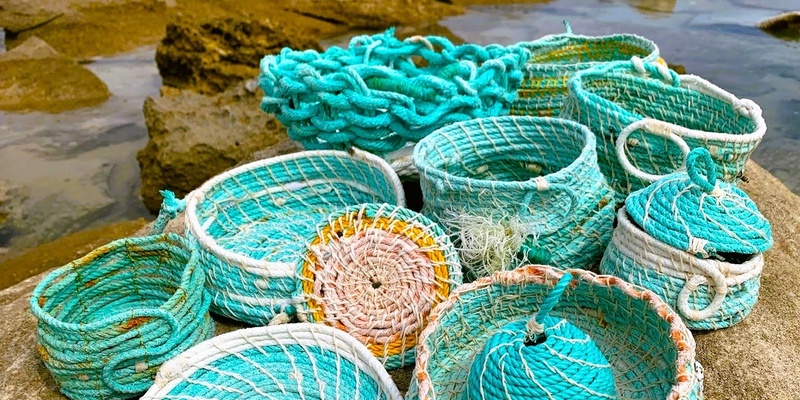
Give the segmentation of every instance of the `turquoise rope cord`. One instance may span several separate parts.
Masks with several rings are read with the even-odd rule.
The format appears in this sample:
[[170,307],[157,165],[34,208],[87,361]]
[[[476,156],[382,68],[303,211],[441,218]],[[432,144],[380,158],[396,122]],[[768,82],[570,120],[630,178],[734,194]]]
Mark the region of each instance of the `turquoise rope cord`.
[[205,273],[197,265],[197,255],[182,237],[172,234],[122,239],[111,243],[49,274],[36,287],[31,298],[31,310],[38,320],[37,336],[43,361],[64,394],[73,399],[99,398],[122,399],[134,397],[146,391],[152,384],[154,375],[161,364],[181,352],[213,335],[214,325],[207,311],[211,299],[203,288]]
[[[408,142],[415,142],[441,126],[469,119],[507,114],[522,78],[521,69],[531,53],[523,47],[497,45],[481,46],[470,44],[455,46],[447,38],[433,36],[396,39],[393,28],[380,35],[354,37],[347,49],[335,46],[322,53],[310,50],[283,49],[280,54],[262,58],[259,82],[265,94],[260,106],[265,112],[274,114],[286,127],[290,138],[299,142],[307,149],[347,149],[353,146],[381,155],[400,149]],[[427,61],[426,66],[417,66],[411,57],[419,57]]]
[[170,221],[177,217],[177,215],[185,210],[186,204],[186,199],[177,199],[174,193],[168,190],[161,190],[160,193],[163,198],[162,205],[157,218],[154,222],[150,232],[151,235],[159,234],[163,232]]

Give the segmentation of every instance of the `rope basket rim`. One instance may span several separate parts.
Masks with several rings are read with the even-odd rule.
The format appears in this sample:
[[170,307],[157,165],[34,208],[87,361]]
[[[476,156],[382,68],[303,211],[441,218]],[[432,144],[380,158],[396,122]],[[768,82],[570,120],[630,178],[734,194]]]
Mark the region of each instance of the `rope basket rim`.
[[[656,58],[660,54],[660,50],[657,44],[652,40],[640,35],[628,33],[624,33],[596,36],[582,35],[570,33],[563,33],[559,34],[553,34],[542,37],[532,42],[521,42],[517,44],[531,50],[531,56],[529,60],[523,68],[524,72],[577,71],[585,70],[590,67],[607,63],[609,61],[583,61],[575,63],[541,62],[532,61],[535,53],[550,50],[561,48],[565,45],[575,44],[570,41],[573,41],[583,44],[603,44],[607,42],[612,42],[616,40],[629,40],[633,42],[650,53],[644,55],[646,59]],[[561,38],[566,43],[559,43],[555,42],[545,43],[549,40],[556,40]]]
[[[337,357],[343,357],[374,379],[378,385],[382,386],[389,400],[402,400],[402,395],[387,371],[365,346],[349,334],[336,328],[322,324],[301,322],[268,326],[245,328],[226,333],[200,343],[189,349],[163,364],[156,374],[154,385],[140,398],[145,399],[161,399],[198,369],[197,365],[206,365],[232,354],[265,345],[273,344],[282,346],[288,343],[299,342],[301,338],[324,343],[334,349]],[[274,336],[282,336],[278,340]]]
[[[693,336],[679,316],[671,307],[652,291],[610,275],[602,275],[582,269],[571,269],[561,270],[545,265],[533,264],[506,271],[497,271],[490,275],[462,285],[455,289],[447,300],[436,306],[431,312],[428,325],[420,335],[417,351],[417,362],[415,370],[415,376],[417,380],[420,400],[431,400],[432,384],[428,370],[428,362],[431,351],[428,345],[428,338],[434,334],[439,325],[438,321],[443,314],[453,309],[460,297],[471,292],[496,285],[505,286],[524,284],[544,285],[552,289],[565,274],[570,273],[574,278],[570,284],[574,286],[576,281],[582,281],[590,285],[612,288],[616,287],[630,297],[636,297],[647,303],[652,310],[662,319],[669,323],[670,329],[669,340],[676,344],[676,359],[674,365],[676,369],[675,383],[671,388],[667,400],[677,400],[691,392],[695,383],[691,370],[696,362],[695,346]],[[685,367],[691,363],[690,369]]]
[[73,322],[64,322],[50,313],[43,310],[39,302],[46,303],[47,299],[42,297],[44,291],[51,286],[42,284],[56,282],[72,273],[76,273],[81,268],[85,268],[94,260],[104,255],[117,252],[128,253],[126,248],[132,239],[157,241],[163,238],[173,246],[181,247],[189,253],[189,257],[177,283],[176,288],[171,294],[169,298],[160,304],[157,309],[162,310],[166,304],[170,304],[175,302],[185,295],[179,290],[186,287],[194,274],[199,260],[199,253],[192,247],[187,239],[175,233],[165,233],[161,234],[139,237],[131,237],[115,240],[101,247],[96,248],[82,257],[62,266],[51,272],[38,284],[31,295],[30,306],[31,311],[38,320],[50,325],[57,325],[59,329],[77,332],[83,329],[88,329],[94,326],[108,325],[121,315],[118,313],[88,322],[77,323]]
[[511,121],[516,123],[525,131],[525,125],[518,122],[522,120],[528,122],[527,127],[545,124],[552,126],[557,125],[575,130],[578,135],[584,142],[579,155],[568,164],[549,174],[541,175],[535,179],[558,180],[569,173],[568,171],[576,168],[583,162],[582,158],[586,153],[595,151],[596,141],[595,135],[587,126],[571,120],[557,117],[548,117],[513,115],[505,116],[480,118],[452,124],[438,129],[420,141],[413,150],[412,160],[419,172],[454,184],[478,187],[490,187],[497,190],[510,189],[537,189],[537,183],[532,179],[524,181],[501,181],[458,176],[431,164],[427,157],[428,147],[434,150],[437,146],[435,139],[440,136],[446,138],[446,133],[462,128],[468,128],[488,122],[490,123]]
[[[652,62],[644,61],[634,56],[630,61],[620,61],[602,64],[576,72],[567,82],[568,96],[585,96],[593,102],[616,112],[631,112],[626,108],[592,91],[586,90],[583,85],[584,79],[589,80],[596,78],[612,81],[621,76],[632,77],[642,82],[654,82],[665,87],[671,87],[697,95],[716,98],[731,107],[729,111],[750,119],[755,127],[752,132],[740,134],[693,129],[669,122],[650,118],[643,114],[633,113],[644,118],[630,124],[623,130],[630,130],[633,126],[657,134],[676,135],[678,139],[687,138],[699,140],[713,140],[737,143],[748,143],[759,142],[764,136],[767,130],[766,122],[759,105],[750,99],[740,98],[708,80],[694,74],[678,74],[661,65]],[[638,68],[639,63],[646,71],[643,75]],[[748,116],[743,114],[743,110],[748,112]]]
[[272,262],[260,260],[224,248],[202,228],[197,212],[198,203],[204,199],[206,194],[215,189],[229,178],[245,172],[298,159],[331,156],[348,157],[358,162],[362,162],[381,171],[393,187],[397,200],[398,206],[405,206],[406,202],[404,190],[398,175],[385,159],[365,151],[352,147],[349,151],[333,150],[306,150],[256,161],[228,170],[213,177],[191,193],[186,207],[185,222],[187,231],[196,239],[201,250],[209,252],[232,266],[244,269],[257,269],[260,275],[272,277],[294,277],[294,263],[286,262]]

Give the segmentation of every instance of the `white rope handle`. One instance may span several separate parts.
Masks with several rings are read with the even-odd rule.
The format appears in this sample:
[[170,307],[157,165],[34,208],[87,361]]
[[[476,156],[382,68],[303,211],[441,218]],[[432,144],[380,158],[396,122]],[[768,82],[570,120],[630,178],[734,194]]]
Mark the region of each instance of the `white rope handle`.
[[642,130],[645,132],[657,135],[671,140],[679,146],[683,154],[681,165],[677,170],[684,170],[690,149],[687,143],[676,133],[681,131],[680,127],[659,120],[646,118],[632,123],[622,130],[616,142],[616,146],[617,157],[624,170],[629,174],[645,181],[654,182],[665,176],[662,175],[649,174],[632,165],[625,152],[627,139],[630,134],[637,130]]

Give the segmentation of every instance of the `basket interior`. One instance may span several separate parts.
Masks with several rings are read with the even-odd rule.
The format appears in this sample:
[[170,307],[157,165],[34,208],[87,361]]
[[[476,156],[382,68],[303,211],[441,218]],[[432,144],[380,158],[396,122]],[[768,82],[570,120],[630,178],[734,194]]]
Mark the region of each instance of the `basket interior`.
[[217,182],[206,191],[197,206],[196,213],[201,226],[207,235],[224,249],[245,255],[254,259],[275,262],[294,262],[303,249],[308,238],[316,229],[317,224],[333,211],[346,206],[368,203],[382,203],[397,204],[397,194],[390,179],[380,168],[348,156],[344,153],[330,153],[296,157],[269,163],[254,163]]
[[574,37],[569,39],[563,44],[544,44],[540,46],[532,46],[532,53],[528,63],[564,65],[594,62],[628,61],[634,56],[645,58],[650,56],[657,50],[653,44],[640,38],[625,36],[612,36],[597,38],[588,38]]

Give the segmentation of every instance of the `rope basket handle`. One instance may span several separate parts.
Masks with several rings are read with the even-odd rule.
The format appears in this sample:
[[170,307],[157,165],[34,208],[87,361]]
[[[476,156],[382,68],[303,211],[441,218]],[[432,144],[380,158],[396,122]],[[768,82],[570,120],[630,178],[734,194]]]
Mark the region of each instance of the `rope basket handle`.
[[526,324],[526,333],[525,344],[540,344],[546,327],[543,324],[544,320],[556,305],[569,284],[573,277],[569,272],[563,274],[551,291],[550,291],[537,312],[530,317]]
[[187,201],[192,192],[183,199],[177,199],[173,191],[167,190],[161,190],[160,193],[163,198],[162,205],[158,215],[150,231],[150,235],[155,235],[162,234],[169,222],[173,220],[182,212],[186,209]]
[[574,212],[578,204],[578,199],[576,194],[568,185],[562,184],[550,184],[542,177],[538,177],[531,180],[536,183],[536,188],[528,191],[520,204],[519,216],[524,218],[530,216],[530,205],[536,195],[542,192],[548,191],[555,192],[563,192],[570,200],[570,204],[566,213],[563,219],[563,223],[550,230],[537,232],[540,235],[550,235],[560,230],[570,222],[568,216]]
[[680,131],[675,125],[651,118],[645,118],[630,124],[620,132],[615,144],[617,157],[624,170],[629,174],[638,178],[644,181],[655,182],[666,175],[658,175],[647,173],[632,165],[625,152],[627,139],[629,135],[635,131],[639,130],[669,139],[679,146],[683,154],[683,159],[681,165],[677,170],[681,170],[685,169],[690,150],[689,146],[679,135]]
[[[687,169],[687,174],[692,182],[706,192],[713,195],[718,196],[722,194],[721,190],[717,185],[718,178],[716,165],[713,161],[710,152],[704,148],[695,148],[689,154],[686,161]],[[702,161],[708,169],[705,177],[701,176],[698,170],[699,165]]]

